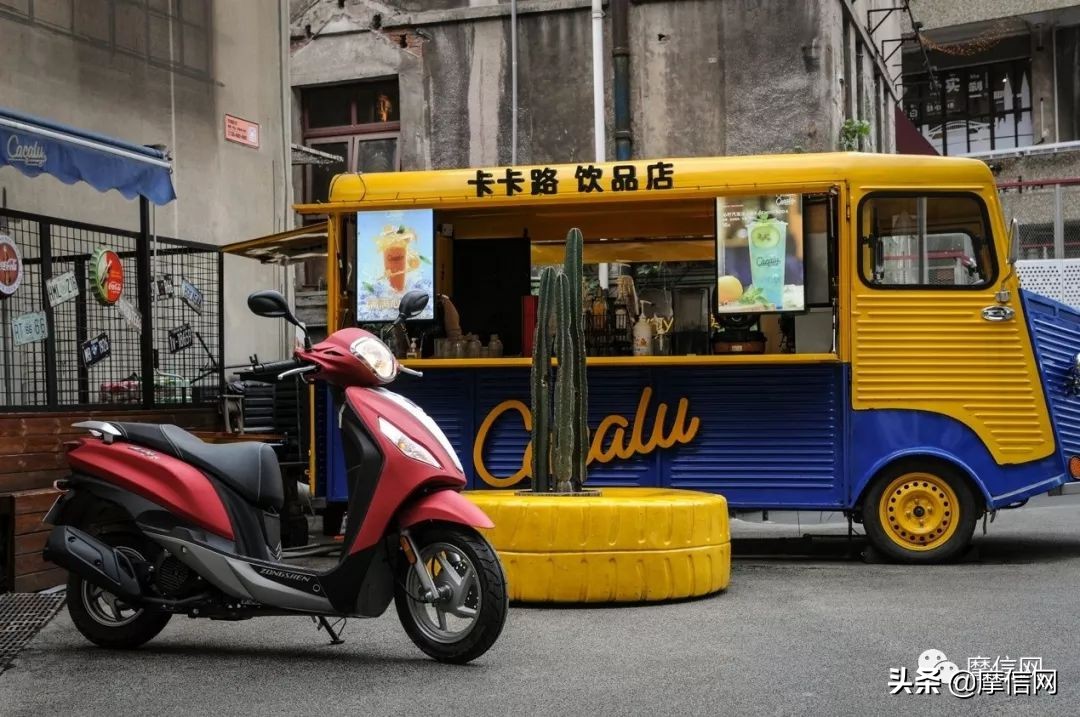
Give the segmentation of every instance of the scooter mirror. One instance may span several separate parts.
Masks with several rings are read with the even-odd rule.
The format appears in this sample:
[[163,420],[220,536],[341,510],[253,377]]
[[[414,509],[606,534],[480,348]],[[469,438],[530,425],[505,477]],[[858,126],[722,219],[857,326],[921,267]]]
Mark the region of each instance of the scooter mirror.
[[427,305],[429,300],[429,296],[426,292],[416,290],[407,292],[402,298],[399,307],[399,315],[401,319],[406,319],[417,315],[422,312]]
[[293,324],[298,325],[297,321],[284,297],[279,292],[272,290],[262,290],[250,294],[247,301],[249,309],[256,315],[269,318],[283,318]]

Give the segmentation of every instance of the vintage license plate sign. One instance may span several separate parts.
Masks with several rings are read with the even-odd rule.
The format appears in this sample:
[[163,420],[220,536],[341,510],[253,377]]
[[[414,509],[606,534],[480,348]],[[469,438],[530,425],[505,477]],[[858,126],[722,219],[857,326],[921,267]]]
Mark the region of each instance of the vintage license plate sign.
[[184,279],[181,284],[182,292],[182,299],[193,311],[202,316],[203,310],[203,295],[199,289],[192,283]]
[[193,345],[193,332],[191,326],[186,323],[168,332],[169,349],[170,353],[176,353]]
[[121,296],[115,305],[118,311],[127,324],[136,331],[141,333],[142,329],[141,313],[126,297]]
[[81,346],[81,359],[85,367],[89,367],[107,358],[111,355],[111,343],[107,334],[103,332],[85,342]]
[[21,315],[13,319],[11,325],[14,345],[19,346],[46,339],[48,335],[48,326],[45,312],[34,312]]
[[156,277],[152,282],[152,293],[155,301],[172,297],[174,293],[173,275],[166,274]]
[[69,271],[54,277],[46,281],[48,300],[51,307],[55,307],[68,301],[75,299],[79,296],[79,287],[74,272]]

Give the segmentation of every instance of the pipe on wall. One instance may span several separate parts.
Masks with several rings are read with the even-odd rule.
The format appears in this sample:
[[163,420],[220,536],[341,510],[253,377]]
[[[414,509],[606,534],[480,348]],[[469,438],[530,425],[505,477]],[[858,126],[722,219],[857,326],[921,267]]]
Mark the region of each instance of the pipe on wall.
[[613,84],[614,104],[614,129],[616,160],[630,160],[632,153],[632,135],[630,125],[630,103],[629,70],[630,54],[628,26],[629,0],[611,0],[610,7],[612,22],[614,80]]
[[510,0],[510,34],[511,58],[511,165],[517,164],[518,129],[518,83],[517,18],[517,0]]
[[594,114],[594,130],[595,162],[605,162],[606,135],[605,130],[604,84],[603,61],[603,5],[602,0],[592,0],[592,54],[593,76]]

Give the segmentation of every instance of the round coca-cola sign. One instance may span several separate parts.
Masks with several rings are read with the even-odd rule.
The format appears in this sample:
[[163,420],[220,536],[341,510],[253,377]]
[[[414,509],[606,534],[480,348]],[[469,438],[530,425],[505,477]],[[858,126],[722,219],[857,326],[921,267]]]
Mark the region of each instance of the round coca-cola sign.
[[4,298],[15,293],[21,283],[23,275],[23,268],[20,255],[17,246],[9,236],[0,233],[0,298]]
[[98,248],[92,255],[89,265],[89,271],[91,286],[96,299],[104,305],[114,305],[122,294],[124,283],[124,271],[122,263],[117,254],[104,248]]

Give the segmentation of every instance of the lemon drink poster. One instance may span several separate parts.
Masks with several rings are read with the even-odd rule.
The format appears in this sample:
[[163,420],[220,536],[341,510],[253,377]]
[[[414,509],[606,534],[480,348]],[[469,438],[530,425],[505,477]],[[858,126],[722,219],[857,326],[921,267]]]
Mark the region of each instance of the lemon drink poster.
[[717,311],[724,313],[755,313],[801,311],[805,309],[802,211],[800,196],[796,194],[718,197],[716,203],[717,277]]
[[419,290],[429,295],[429,301],[423,312],[415,319],[434,319],[433,270],[433,242],[434,222],[433,209],[357,212],[357,306],[356,317],[358,322],[392,321],[397,318],[400,301],[406,292]]

